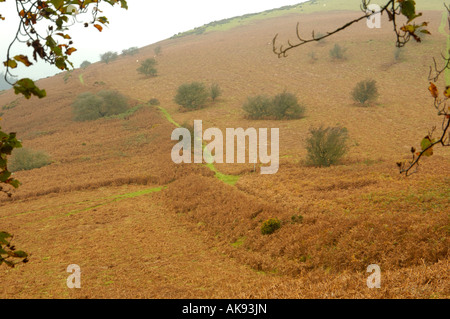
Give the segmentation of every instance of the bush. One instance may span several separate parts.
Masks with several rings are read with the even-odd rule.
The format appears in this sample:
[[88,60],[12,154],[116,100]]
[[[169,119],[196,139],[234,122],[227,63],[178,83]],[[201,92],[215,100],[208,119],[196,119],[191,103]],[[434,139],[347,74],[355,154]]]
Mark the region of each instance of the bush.
[[132,56],[138,53],[139,51],[140,50],[136,47],[130,47],[132,48],[122,50],[122,54],[124,55],[128,55]]
[[285,92],[277,95],[273,98],[272,105],[272,115],[277,119],[297,119],[302,117],[305,111],[304,107],[300,106],[298,103],[297,97],[291,93]]
[[214,101],[222,94],[221,89],[218,84],[214,83],[213,85],[212,83],[210,90],[210,94],[212,101]]
[[346,58],[345,53],[347,49],[343,48],[338,44],[335,44],[335,45],[329,52],[332,59],[337,60],[343,60]]
[[272,100],[268,97],[264,95],[259,95],[254,97],[248,97],[247,102],[243,104],[243,109],[247,114],[247,118],[252,119],[263,119],[271,117],[272,105]]
[[72,105],[75,121],[89,121],[108,116],[119,114],[125,112],[127,109],[127,100],[125,96],[115,91],[101,91],[96,95],[90,92],[86,92],[79,95],[73,103]]
[[24,170],[31,170],[37,168],[43,167],[51,164],[50,156],[43,151],[36,151],[31,149],[25,148],[21,148],[14,151],[11,158],[11,162],[9,166],[10,171],[14,172]]
[[149,58],[147,59],[141,63],[140,67],[136,70],[140,73],[148,77],[157,75],[157,71],[155,68],[156,63],[157,65],[157,61],[153,58]]
[[254,97],[249,97],[247,101],[243,106],[243,110],[247,113],[247,118],[252,119],[294,119],[301,118],[305,112],[305,108],[299,105],[296,96],[290,93],[285,92],[277,95],[272,99],[266,96],[262,95]]
[[151,99],[150,99],[148,103],[153,106],[161,105],[160,104],[160,103],[158,99],[154,98],[153,98]]
[[301,215],[292,215],[291,218],[291,222],[294,223],[302,223],[303,221],[303,216]]
[[375,80],[366,80],[364,81],[358,82],[352,92],[352,96],[354,100],[355,101],[362,105],[375,101],[378,96],[378,91]]
[[318,60],[318,59],[317,55],[315,51],[310,51],[308,54],[308,55],[310,58],[312,63],[313,63]]
[[310,136],[306,142],[306,148],[308,152],[307,159],[308,164],[316,166],[323,166],[327,167],[338,162],[343,155],[347,152],[347,147],[346,142],[348,138],[348,133],[346,128],[338,127],[326,127],[328,128],[318,127],[320,128],[310,129]]
[[156,55],[160,55],[162,50],[161,47],[162,46],[158,46],[154,48],[154,52]]
[[110,51],[100,55],[100,57],[101,61],[107,64],[112,61],[116,60],[118,56],[119,55],[115,52]]
[[91,65],[91,62],[90,62],[86,60],[84,61],[80,64],[80,68],[85,69],[90,65]]
[[205,107],[209,96],[209,94],[204,84],[199,82],[193,82],[189,84],[183,84],[178,88],[177,93],[174,99],[176,103],[185,108],[190,110],[199,109]]
[[262,226],[261,227],[261,233],[264,235],[272,234],[273,233],[278,229],[281,227],[281,222],[276,218],[272,218],[263,222]]

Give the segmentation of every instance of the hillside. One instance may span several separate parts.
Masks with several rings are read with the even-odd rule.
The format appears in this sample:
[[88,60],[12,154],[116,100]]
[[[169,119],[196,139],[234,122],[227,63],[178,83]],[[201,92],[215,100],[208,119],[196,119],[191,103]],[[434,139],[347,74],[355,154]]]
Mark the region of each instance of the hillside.
[[[410,155],[410,146],[417,145],[432,126],[439,125],[428,89],[427,77],[432,59],[445,49],[446,38],[437,31],[441,20],[441,11],[424,11],[432,34],[421,43],[409,43],[404,49],[402,61],[395,61],[394,36],[390,28],[370,29],[362,22],[321,44],[312,44],[293,51],[287,58],[279,59],[273,54],[271,42],[277,32],[281,42],[295,37],[295,24],[300,21],[304,35],[331,30],[359,14],[353,11],[311,12],[269,15],[241,25],[173,38],[140,49],[135,56],[122,56],[109,64],[95,63],[84,69],[77,69],[67,78],[62,74],[38,81],[38,85],[47,90],[47,98],[26,100],[9,90],[0,94],[0,105],[14,106],[2,110],[2,129],[17,132],[25,147],[47,152],[52,158],[52,165],[14,174],[23,184],[11,199],[0,197],[0,227],[13,233],[15,245],[33,254],[28,264],[12,269],[0,268],[0,298],[449,298],[450,188],[450,152],[448,148],[436,148],[434,156],[424,160],[418,173],[406,178],[399,174],[395,162]],[[189,123],[200,118],[204,128],[280,128],[280,168],[277,174],[263,175],[251,164],[174,164],[171,159],[171,134],[176,124]],[[307,167],[305,143],[311,127],[339,125],[348,128],[350,149],[341,164],[325,168]],[[76,96],[87,91],[96,92],[113,88],[129,97],[134,114],[91,122],[73,122],[71,105]],[[306,117],[296,120],[247,120],[241,107],[248,97],[260,94],[274,95],[284,91],[292,92],[306,108]],[[224,93],[215,103],[201,110],[183,113],[173,100],[179,85],[193,81],[219,84]],[[356,82],[372,77],[378,82],[380,96],[375,106],[358,108],[349,95]],[[157,57],[158,77],[146,78],[136,72],[139,62],[154,55],[156,45],[163,49]],[[72,291],[66,287],[67,267],[77,263],[82,269],[82,289]],[[378,263],[382,270],[382,289],[368,289],[366,267]],[[271,235],[261,235],[261,222],[275,217],[282,221],[282,227]],[[346,61],[331,61],[328,52],[337,42],[347,48]],[[302,8],[324,5],[332,10],[347,10],[348,0],[342,8],[331,1],[317,1]],[[159,108],[146,103],[153,97],[160,101]],[[302,223],[292,223],[292,216],[303,216]],[[312,50],[319,59],[312,64],[309,57]],[[435,1],[426,1],[432,10]]]

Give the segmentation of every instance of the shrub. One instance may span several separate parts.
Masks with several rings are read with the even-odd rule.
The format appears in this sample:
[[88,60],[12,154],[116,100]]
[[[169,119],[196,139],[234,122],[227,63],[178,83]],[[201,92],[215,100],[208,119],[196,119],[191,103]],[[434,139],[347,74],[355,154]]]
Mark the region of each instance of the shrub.
[[302,223],[303,221],[303,216],[301,215],[292,215],[291,218],[291,222],[294,223]]
[[151,99],[150,99],[148,103],[153,106],[161,105],[160,104],[160,103],[158,99],[154,98],[153,98]]
[[272,105],[272,115],[277,119],[297,119],[302,117],[305,111],[304,107],[299,105],[297,98],[294,94],[286,92],[277,95],[273,98]]
[[299,105],[296,96],[290,93],[285,92],[277,95],[272,99],[266,96],[262,95],[254,97],[249,97],[247,101],[243,106],[243,110],[247,113],[247,118],[252,119],[296,119],[303,116],[305,108]]
[[308,54],[309,58],[310,56],[311,62],[314,62],[318,60],[318,59],[317,55],[315,51],[310,51]]
[[90,121],[107,116],[119,114],[125,112],[127,109],[127,99],[121,94],[115,91],[101,91],[96,95],[90,92],[86,92],[78,95],[72,106],[75,121]]
[[84,61],[80,64],[80,68],[85,69],[90,65],[91,65],[91,62],[90,62],[86,60]]
[[156,55],[160,55],[162,50],[161,47],[162,46],[158,46],[154,48],[154,52]]
[[190,110],[199,109],[205,107],[209,94],[204,84],[199,82],[193,82],[189,84],[183,84],[178,88],[177,93],[174,99],[176,103],[185,108]]
[[137,70],[140,73],[148,77],[157,75],[157,71],[155,68],[156,63],[157,65],[157,61],[153,58],[148,58],[142,62],[140,66]]
[[259,95],[254,97],[248,97],[247,102],[243,104],[243,109],[247,114],[247,118],[252,119],[262,119],[267,118],[271,116],[272,104],[272,100],[268,97],[264,95]]
[[220,86],[216,83],[214,83],[213,85],[212,83],[210,90],[210,94],[212,101],[214,101],[222,94]]
[[347,57],[345,57],[346,48],[342,48],[339,44],[335,44],[333,48],[329,51],[331,58],[335,60],[343,60]]
[[128,55],[132,56],[138,53],[139,51],[140,50],[136,47],[129,47],[131,48],[122,50],[122,54],[124,55]]
[[116,60],[118,56],[119,55],[115,52],[109,51],[105,53],[100,55],[100,57],[101,61],[107,64],[112,61]]
[[272,234],[273,233],[278,229],[281,227],[281,222],[276,218],[272,218],[263,222],[262,226],[261,227],[261,233],[264,235]]
[[352,96],[354,100],[355,101],[362,105],[375,101],[378,96],[378,91],[375,80],[364,80],[366,81],[362,81],[358,82],[352,92]]
[[310,137],[306,140],[307,158],[308,164],[316,166],[323,166],[327,167],[338,162],[343,155],[347,152],[347,147],[346,142],[348,138],[348,133],[346,128],[338,127],[326,127],[328,128],[318,127],[320,128],[310,129]]
[[51,164],[50,156],[43,151],[36,151],[31,149],[25,148],[21,148],[14,151],[11,158],[11,162],[9,166],[10,171],[14,172],[24,170],[31,170],[37,168],[43,167]]

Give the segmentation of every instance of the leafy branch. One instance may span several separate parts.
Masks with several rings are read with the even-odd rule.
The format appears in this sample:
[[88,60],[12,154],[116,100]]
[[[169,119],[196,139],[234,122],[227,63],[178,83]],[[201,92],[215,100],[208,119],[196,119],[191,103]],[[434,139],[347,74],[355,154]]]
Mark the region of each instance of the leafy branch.
[[[4,263],[9,267],[14,268],[16,264],[23,263],[27,263],[29,259],[29,255],[24,251],[16,250],[15,246],[11,242],[13,237],[11,234],[4,232],[0,232],[0,266]],[[21,261],[16,262],[13,260],[17,260],[18,259]]]

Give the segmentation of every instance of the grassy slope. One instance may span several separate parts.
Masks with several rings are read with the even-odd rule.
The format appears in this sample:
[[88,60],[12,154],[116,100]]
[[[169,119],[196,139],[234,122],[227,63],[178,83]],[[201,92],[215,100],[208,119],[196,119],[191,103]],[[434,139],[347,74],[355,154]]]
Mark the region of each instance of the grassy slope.
[[[345,297],[388,298],[397,297],[448,298],[450,180],[449,149],[436,149],[435,155],[424,163],[420,173],[406,180],[398,175],[394,163],[436,123],[427,88],[428,60],[446,44],[437,31],[441,14],[428,12],[434,37],[419,45],[413,43],[405,50],[405,62],[393,63],[391,30],[368,30],[363,24],[335,37],[348,48],[349,60],[337,64],[329,60],[328,51],[334,42],[293,52],[287,59],[278,59],[267,44],[277,31],[281,40],[289,38],[299,17],[289,16],[257,21],[242,28],[161,42],[163,53],[158,59],[159,77],[142,79],[129,64],[154,54],[151,45],[132,58],[123,57],[108,65],[97,63],[84,70],[76,70],[66,85],[60,75],[39,82],[49,91],[46,100],[19,100],[15,107],[5,112],[4,127],[18,132],[26,146],[47,150],[55,162],[48,167],[16,174],[24,185],[16,192],[15,201],[0,201],[1,227],[15,234],[15,245],[33,254],[30,263],[13,270],[1,269],[0,274],[0,296],[4,298],[18,297],[47,298],[104,297],[193,298],[197,297],[248,298],[328,298]],[[253,173],[253,164],[215,165],[219,172],[242,176],[233,187],[213,177],[215,173],[203,165],[174,165],[170,159],[170,135],[176,123],[203,119],[204,127],[280,127],[281,159],[280,173],[268,177]],[[155,108],[140,108],[127,120],[123,117],[100,120],[93,123],[72,123],[70,105],[74,96],[87,90],[96,91],[105,88],[117,89],[138,101],[159,98],[166,115]],[[346,125],[351,137],[351,151],[342,165],[321,169],[302,166],[305,151],[303,143],[309,128],[321,123]],[[308,108],[307,118],[295,121],[246,121],[240,107],[248,95],[278,93],[285,89],[295,93]],[[180,112],[173,100],[177,85],[194,80],[219,83],[225,93],[213,106],[194,112]],[[349,94],[356,80],[371,76],[379,82],[381,96],[378,104],[372,108],[359,108],[352,104]],[[329,29],[351,18],[355,13],[326,13],[302,16],[303,27]],[[82,291],[69,291],[65,286],[66,266],[77,262],[83,270]],[[383,288],[375,291],[366,288],[366,266],[378,262],[382,268]],[[260,222],[275,216],[283,221],[283,227],[271,236],[260,235]],[[17,100],[16,96],[10,90],[0,96],[1,105]],[[307,53],[316,50],[319,61],[310,64]],[[291,223],[291,217],[299,213],[304,217],[302,224]]]
[[[275,9],[269,10],[259,13],[245,15],[212,22],[188,31],[174,35],[174,38],[180,37],[193,34],[202,34],[206,32],[217,31],[224,31],[264,19],[278,17],[289,14],[293,14],[297,15],[302,14],[309,14],[318,12],[341,11],[360,11],[361,0],[320,0],[318,1],[314,0],[294,5],[290,5]],[[425,10],[432,10],[445,11],[442,0],[416,0],[416,7],[418,11]],[[385,1],[379,1],[370,2],[372,3],[382,5],[386,3]]]

